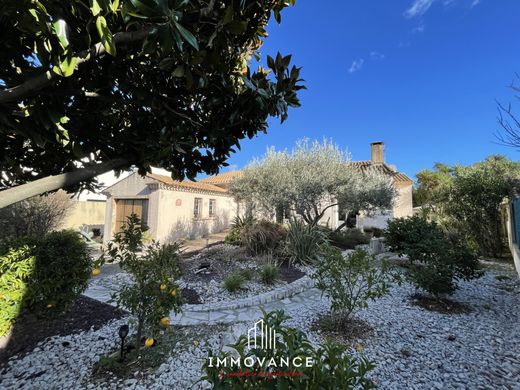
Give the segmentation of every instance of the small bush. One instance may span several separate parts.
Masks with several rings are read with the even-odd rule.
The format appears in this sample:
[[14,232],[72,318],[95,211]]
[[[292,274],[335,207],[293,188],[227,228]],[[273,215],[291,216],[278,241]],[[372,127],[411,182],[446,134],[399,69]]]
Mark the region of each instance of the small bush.
[[329,241],[325,230],[316,225],[308,225],[298,220],[292,220],[288,227],[285,245],[285,251],[292,263],[305,264],[314,263],[319,257],[321,253],[321,246]]
[[252,280],[254,276],[254,272],[252,269],[248,268],[244,268],[239,271],[240,275],[247,281],[248,281]]
[[255,256],[270,253],[275,253],[282,245],[285,239],[287,233],[284,227],[278,224],[267,221],[261,221],[252,225],[248,225],[242,229],[241,236],[241,242],[250,254]]
[[279,267],[274,264],[265,264],[262,268],[260,272],[260,280],[265,284],[266,284],[270,285],[275,283],[278,278],[279,280]]
[[47,195],[32,197],[4,208],[0,209],[0,236],[5,239],[32,237],[40,237],[59,227],[70,213],[75,205],[66,192],[61,190]]
[[367,234],[368,236],[372,236],[376,238],[379,238],[383,236],[383,229],[382,229],[375,227],[366,227],[363,229],[366,235]]
[[245,216],[236,216],[233,220],[231,224],[231,228],[229,232],[226,236],[224,242],[228,244],[238,246],[242,244],[241,239],[241,235],[242,231],[245,227],[250,226],[255,223],[255,219],[250,215]]
[[241,245],[241,230],[238,228],[234,227],[230,229],[224,240],[226,244],[238,246]]
[[[235,344],[229,346],[236,351],[233,358],[239,358],[241,362],[250,361],[258,362],[250,368],[243,367],[231,367],[231,364],[216,366],[218,359],[229,359],[232,355],[228,352],[222,352],[216,357],[210,350],[209,359],[205,359],[203,370],[205,374],[201,379],[210,383],[212,389],[356,389],[370,389],[375,387],[371,380],[367,378],[367,373],[376,366],[364,357],[358,358],[348,355],[345,347],[328,340],[322,345],[314,346],[308,339],[305,333],[297,329],[283,325],[284,321],[291,319],[282,311],[276,311],[269,313],[264,313],[263,321],[268,328],[274,330],[278,336],[276,348],[248,348],[248,335],[242,335]],[[285,376],[274,376],[271,380],[267,380],[267,375],[290,371],[303,374],[297,377]],[[268,364],[272,361],[279,362],[281,358],[288,359],[288,367],[279,368]],[[312,362],[311,366],[296,364],[307,358]],[[250,375],[235,375],[241,371],[249,371]]]
[[234,292],[239,290],[243,288],[245,283],[246,283],[246,280],[242,274],[238,272],[236,272],[231,274],[225,278],[223,283],[223,287],[230,292]]
[[22,247],[9,249],[8,252],[0,257],[0,337],[6,334],[12,327],[22,308],[23,299],[34,268],[35,258],[31,254],[29,246],[20,246]]
[[370,243],[370,237],[358,229],[349,229],[336,232],[332,232],[330,236],[331,243],[336,246],[342,249],[355,249],[359,245],[364,245]]
[[358,250],[346,256],[334,247],[327,247],[314,276],[316,280],[316,287],[322,290],[323,294],[330,298],[332,311],[338,315],[342,320],[348,320],[352,313],[358,309],[367,308],[369,300],[374,300],[387,294],[391,286],[391,282],[397,279],[397,275],[392,272],[388,263],[384,260],[378,265],[375,258],[364,251]]
[[445,234],[436,223],[427,221],[419,217],[414,217],[405,219],[396,219],[390,222],[386,233],[387,241],[391,249],[397,252],[400,256],[407,255],[412,265],[408,274],[408,278],[416,287],[424,290],[438,298],[442,295],[451,294],[458,288],[458,280],[468,280],[482,276],[479,268],[477,255],[469,249],[464,240],[455,234]]
[[[118,305],[124,308],[137,317],[137,325],[136,340],[140,341],[144,332],[150,337],[154,336],[165,324],[161,323],[161,319],[168,318],[170,311],[180,312],[182,301],[179,289],[174,281],[180,276],[179,257],[179,244],[159,245],[156,241],[143,248],[143,254],[138,255],[138,251],[143,245],[144,233],[148,230],[136,215],[132,214],[127,220],[121,231],[115,235],[114,239],[109,243],[107,252],[103,255],[110,262],[119,261],[120,267],[133,276],[135,283],[130,285],[125,285],[115,294],[114,298]],[[136,345],[138,352],[141,345],[139,341]]]
[[62,312],[88,287],[88,282],[92,268],[92,264],[86,244],[76,232],[70,231],[51,232],[39,238],[34,237],[16,241],[2,243],[0,251],[0,335],[8,331],[21,310],[30,310],[37,313],[52,313],[57,311]]

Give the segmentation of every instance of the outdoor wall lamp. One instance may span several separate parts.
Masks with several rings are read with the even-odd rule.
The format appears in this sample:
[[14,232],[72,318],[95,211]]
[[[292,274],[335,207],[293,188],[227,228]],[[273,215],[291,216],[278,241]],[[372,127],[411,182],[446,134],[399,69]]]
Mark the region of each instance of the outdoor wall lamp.
[[129,332],[129,326],[127,325],[122,325],[119,329],[118,333],[121,340],[121,347],[120,356],[120,360],[123,360],[124,354],[124,342]]

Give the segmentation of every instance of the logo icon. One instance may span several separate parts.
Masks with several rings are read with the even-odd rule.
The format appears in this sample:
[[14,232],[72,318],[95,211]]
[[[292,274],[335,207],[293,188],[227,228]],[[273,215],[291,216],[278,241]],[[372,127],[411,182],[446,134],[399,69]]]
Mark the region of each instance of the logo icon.
[[[276,331],[268,326],[264,322],[262,318],[255,323],[253,327],[248,330],[248,347],[267,349],[274,349],[276,346],[277,337]],[[260,346],[257,345],[257,339],[260,343]]]

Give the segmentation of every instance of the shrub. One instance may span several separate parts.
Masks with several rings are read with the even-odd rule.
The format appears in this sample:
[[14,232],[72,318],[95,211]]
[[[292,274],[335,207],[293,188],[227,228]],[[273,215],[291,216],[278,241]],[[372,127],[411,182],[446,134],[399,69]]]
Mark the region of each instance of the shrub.
[[[358,388],[367,389],[375,387],[371,381],[366,377],[368,372],[376,366],[364,357],[356,358],[348,355],[345,347],[328,340],[322,345],[314,346],[308,339],[305,333],[297,329],[282,324],[291,317],[286,316],[283,311],[275,311],[270,313],[264,314],[263,320],[268,329],[273,329],[278,336],[276,348],[248,348],[248,339],[247,335],[240,336],[237,342],[230,346],[237,352],[232,355],[228,352],[222,352],[215,357],[211,351],[203,366],[204,375],[200,380],[209,382],[212,389],[348,389]],[[252,360],[257,363],[250,368],[245,368],[244,363],[238,368],[230,365],[215,367],[218,359],[229,359],[231,355],[242,362]],[[283,359],[288,359],[288,366],[280,368],[269,365],[273,358],[276,363]],[[269,374],[273,375],[278,372],[292,372],[302,375],[295,377],[279,375],[267,380]],[[307,358],[311,359],[312,365],[294,365],[294,358],[298,364],[301,359],[304,363]],[[235,375],[240,371],[244,372],[248,371],[249,375]]]
[[270,253],[275,253],[281,246],[286,236],[286,231],[284,227],[278,224],[267,221],[261,221],[252,225],[248,225],[242,229],[241,236],[241,241],[244,246],[251,255],[260,255]]
[[225,289],[231,292],[234,292],[239,290],[242,289],[246,281],[246,279],[241,273],[237,272],[231,274],[224,279],[223,286]]
[[321,246],[329,241],[328,239],[326,231],[317,225],[308,225],[298,220],[293,220],[289,225],[287,231],[287,235],[285,243],[285,251],[292,263],[306,264],[313,263],[318,259],[321,253]]
[[150,337],[157,333],[162,326],[168,326],[161,322],[161,318],[168,317],[171,310],[176,313],[180,312],[180,307],[182,303],[180,293],[175,281],[180,275],[179,258],[179,244],[160,245],[156,242],[152,242],[149,246],[143,248],[144,253],[140,255],[136,254],[143,244],[143,234],[147,229],[136,215],[132,214],[127,220],[121,231],[115,235],[113,240],[109,243],[107,251],[104,255],[109,262],[119,261],[120,267],[133,276],[136,283],[124,286],[114,296],[114,300],[137,318],[136,347],[140,350],[142,332],[147,332]]
[[240,275],[247,281],[248,281],[252,280],[254,276],[254,272],[252,269],[248,268],[244,268],[239,271]]
[[238,246],[241,245],[241,230],[238,228],[234,227],[230,229],[224,240],[226,244]]
[[324,295],[330,298],[332,311],[343,320],[348,320],[352,313],[358,309],[367,308],[369,300],[374,300],[387,294],[391,286],[391,282],[397,278],[397,274],[392,272],[388,263],[384,260],[378,265],[375,257],[362,250],[357,250],[345,257],[337,248],[327,247],[314,276],[316,280],[316,287],[320,289]]
[[371,235],[376,238],[379,238],[383,236],[383,229],[382,229],[375,227],[366,227],[363,229],[365,233],[366,234],[370,236]]
[[419,217],[413,217],[406,219],[397,219],[390,222],[386,233],[387,241],[391,249],[397,252],[400,256],[407,255],[412,265],[408,274],[408,278],[416,287],[424,290],[437,297],[446,294],[452,294],[458,287],[458,280],[468,280],[482,276],[479,268],[477,255],[469,249],[465,241],[455,234],[447,234],[440,229],[436,223],[427,221]]
[[50,233],[39,238],[31,238],[10,242],[3,242],[0,251],[0,300],[1,314],[0,334],[8,330],[22,309],[26,309],[39,313],[43,312],[50,313],[64,311],[87,287],[92,268],[92,262],[86,244],[75,231],[60,231]]
[[354,249],[358,245],[364,245],[370,243],[370,237],[358,229],[349,229],[345,230],[337,231],[331,233],[330,238],[332,244],[342,249]]
[[244,228],[251,225],[255,223],[255,218],[251,215],[247,215],[243,216],[235,216],[231,224],[231,228],[229,232],[226,236],[224,242],[228,244],[238,246],[242,244],[241,239],[241,234]]
[[6,334],[11,328],[19,314],[22,308],[22,303],[27,288],[27,284],[30,280],[34,266],[35,258],[31,255],[29,246],[20,246],[22,247],[9,249],[8,252],[0,256],[0,337]]
[[36,196],[4,208],[0,209],[0,233],[3,238],[21,238],[30,236],[41,237],[52,230],[58,228],[70,212],[73,206],[73,202],[65,192],[60,190],[54,193],[42,196]]
[[274,284],[279,277],[279,269],[277,265],[273,264],[265,264],[262,268],[260,272],[260,280],[265,284]]

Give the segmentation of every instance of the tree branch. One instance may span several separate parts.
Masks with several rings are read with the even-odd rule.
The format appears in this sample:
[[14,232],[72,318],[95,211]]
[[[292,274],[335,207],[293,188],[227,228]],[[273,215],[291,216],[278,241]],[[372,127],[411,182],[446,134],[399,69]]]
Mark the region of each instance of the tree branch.
[[[60,75],[58,75],[50,70],[31,78],[17,86],[3,90],[0,90],[0,104],[18,100],[33,92],[37,91],[43,88]],[[141,30],[126,32],[121,32],[114,34],[113,38],[115,44],[135,42],[143,40],[148,34],[149,29],[147,28]],[[105,49],[102,43],[99,42],[87,50],[79,52],[74,56],[78,58],[75,66],[78,66],[105,53]]]
[[0,191],[0,208],[2,208],[31,197],[62,188],[74,185],[80,182],[94,177],[112,170],[121,168],[132,163],[132,157],[121,157],[99,164],[82,168],[69,172],[57,175],[45,177],[26,184],[20,185]]

